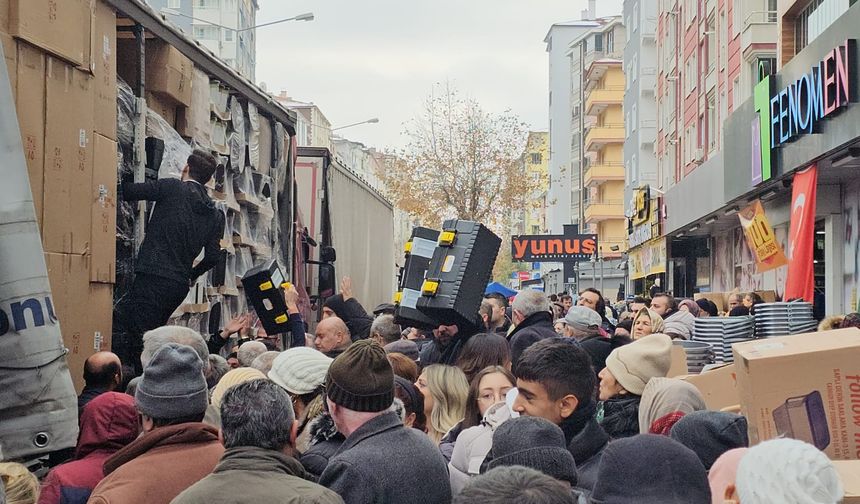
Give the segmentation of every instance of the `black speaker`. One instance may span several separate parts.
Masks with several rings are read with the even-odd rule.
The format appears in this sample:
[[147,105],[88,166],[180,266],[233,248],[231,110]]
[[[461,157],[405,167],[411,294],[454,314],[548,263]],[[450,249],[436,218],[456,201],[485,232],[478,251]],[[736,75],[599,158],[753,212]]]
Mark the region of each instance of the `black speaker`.
[[437,243],[439,232],[428,228],[416,227],[405,246],[405,264],[400,273],[400,279],[397,293],[394,298],[396,322],[404,327],[416,327],[422,329],[434,329],[439,325],[436,321],[417,310],[417,303],[421,295],[421,288],[428,267]]
[[501,239],[483,225],[476,222],[460,220],[449,220],[444,222],[438,241],[426,273],[417,307],[420,312],[444,325],[458,325],[459,328],[480,326],[479,308],[501,244]]
[[266,332],[270,335],[280,334],[289,332],[289,318],[282,290],[286,281],[277,264],[276,260],[271,260],[262,265],[248,270],[241,280],[248,302],[252,305]]

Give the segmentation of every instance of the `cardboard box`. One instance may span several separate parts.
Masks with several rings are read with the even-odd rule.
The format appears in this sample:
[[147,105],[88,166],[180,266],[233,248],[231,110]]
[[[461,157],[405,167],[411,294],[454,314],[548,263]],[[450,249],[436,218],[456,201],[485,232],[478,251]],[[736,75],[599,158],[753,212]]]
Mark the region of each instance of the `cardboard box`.
[[43,223],[43,201],[45,154],[45,93],[46,57],[41,50],[22,41],[17,41],[16,107],[24,152],[28,170],[37,220],[41,227]]
[[9,32],[10,18],[9,20],[10,12],[10,4],[12,0],[0,0],[0,31],[7,35]]
[[92,20],[92,0],[11,0],[9,15],[9,34],[22,39],[76,66],[90,67],[90,47]]
[[175,48],[157,39],[149,39],[146,45],[146,87],[148,91],[184,106],[190,106],[192,102],[192,88],[193,66],[192,62]]
[[681,346],[677,345],[672,345],[671,358],[671,365],[667,377],[671,378],[687,374],[688,372],[687,358],[685,349]]
[[92,181],[91,209],[91,229],[90,244],[91,256],[90,281],[95,282],[112,284],[116,282],[116,198],[118,154],[116,142],[99,134],[94,134],[94,157]]
[[166,121],[170,126],[175,128],[178,108],[174,102],[168,99],[164,99],[163,95],[157,95],[148,91],[146,94],[146,103],[148,108],[156,113]]
[[43,243],[46,252],[78,254],[88,253],[91,228],[90,214],[93,152],[92,128],[93,124],[93,93],[94,85],[92,76],[52,57],[48,57],[46,64],[45,176],[44,189]]
[[740,403],[736,382],[735,369],[735,364],[729,364],[713,369],[700,374],[682,376],[678,377],[696,386],[701,393],[708,408],[712,410],[719,410],[736,406]]
[[92,58],[91,71],[95,79],[94,119],[96,132],[112,140],[116,140],[117,132],[117,110],[116,101],[117,97],[116,38],[116,11],[103,0],[97,0],[94,7],[91,47]]
[[79,255],[46,253],[45,257],[52,294],[64,344],[69,350],[67,361],[78,393],[83,387],[83,366],[86,359],[95,352],[110,349],[112,322],[113,285],[89,283],[89,256]]
[[860,504],[860,460],[835,460],[833,463],[842,482],[845,494],[841,504]]
[[860,410],[860,329],[850,328],[830,331],[825,334],[815,333],[758,340],[733,345],[736,376],[742,413],[748,418],[751,444],[778,437],[791,437],[811,443],[835,460],[860,458],[860,421],[856,421],[856,412]]
[[192,101],[191,106],[177,109],[176,130],[181,136],[193,139],[197,144],[207,148],[211,146],[211,140],[210,103],[209,78],[207,74],[196,68],[193,71],[192,94]]

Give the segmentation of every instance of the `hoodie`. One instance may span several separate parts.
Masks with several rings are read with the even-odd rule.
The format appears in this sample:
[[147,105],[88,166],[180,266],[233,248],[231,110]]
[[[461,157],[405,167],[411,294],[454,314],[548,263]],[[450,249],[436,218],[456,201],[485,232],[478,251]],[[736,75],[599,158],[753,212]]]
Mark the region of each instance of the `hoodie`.
[[352,298],[344,301],[342,293],[326,298],[324,306],[334,311],[337,316],[343,320],[350,332],[352,341],[356,341],[360,339],[367,339],[370,335],[370,329],[373,319],[364,309],[356,299]]
[[693,336],[695,324],[695,318],[690,312],[681,310],[673,313],[664,320],[664,333],[668,335],[673,339],[681,339],[690,340]]
[[[146,200],[156,202],[147,226],[146,236],[141,246],[135,272],[157,276],[185,284],[189,283],[216,265],[222,254],[220,241],[224,233],[225,217],[208,195],[205,187],[194,181],[181,181],[177,179],[170,178],[140,183],[123,182],[123,196],[126,201]],[[194,260],[205,247],[204,259],[194,267]]]
[[93,399],[84,407],[80,422],[80,434],[74,460],[56,467],[44,479],[39,504],[59,504],[86,503],[95,486],[104,478],[103,467],[104,462],[117,451],[134,440],[139,432],[138,417],[133,398],[129,395],[115,392],[106,392]]

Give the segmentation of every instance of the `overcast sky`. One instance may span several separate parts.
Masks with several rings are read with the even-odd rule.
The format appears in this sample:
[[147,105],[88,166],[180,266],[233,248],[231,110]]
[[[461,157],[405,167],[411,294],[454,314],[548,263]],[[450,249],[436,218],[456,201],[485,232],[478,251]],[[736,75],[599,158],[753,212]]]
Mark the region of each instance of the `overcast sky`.
[[[534,130],[547,130],[547,57],[543,40],[551,23],[579,19],[587,0],[438,0],[434,1],[372,0],[260,0],[257,24],[312,11],[317,19],[310,22],[291,22],[258,29],[256,81],[265,83],[270,91],[287,90],[291,97],[316,103],[335,127],[378,117],[380,123],[357,126],[343,131],[344,136],[381,149],[404,145],[403,124],[418,113],[422,99],[428,95],[433,84],[448,79],[462,92],[475,97],[487,110],[498,112],[510,108]],[[621,14],[622,0],[597,0],[597,16]]]

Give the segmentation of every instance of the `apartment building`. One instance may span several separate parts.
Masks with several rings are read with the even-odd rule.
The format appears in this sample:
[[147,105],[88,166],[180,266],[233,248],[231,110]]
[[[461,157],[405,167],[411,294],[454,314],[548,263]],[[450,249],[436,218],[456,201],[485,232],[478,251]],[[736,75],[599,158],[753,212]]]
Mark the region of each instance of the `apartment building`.
[[620,15],[595,20],[599,24],[570,44],[572,82],[580,79],[571,89],[579,88],[580,98],[572,100],[571,115],[571,165],[574,172],[579,168],[581,186],[574,185],[574,194],[580,196],[582,229],[598,233],[600,257],[620,257],[626,248],[626,220],[624,216],[624,146],[626,133],[623,107],[625,88],[625,77],[622,61],[626,32]]
[[[656,151],[659,186],[653,191],[666,196],[657,202],[661,209],[660,218],[664,235],[693,219],[723,206],[722,175],[727,166],[724,153],[737,147],[726,141],[725,121],[742,104],[749,99],[761,73],[769,74],[775,71],[777,51],[777,0],[659,0],[657,8],[657,130]],[[667,243],[667,288],[679,295],[692,295],[693,291],[711,288],[711,244],[707,235],[694,232],[673,236]],[[720,215],[714,222],[724,219],[726,227],[737,222],[736,216]]]

